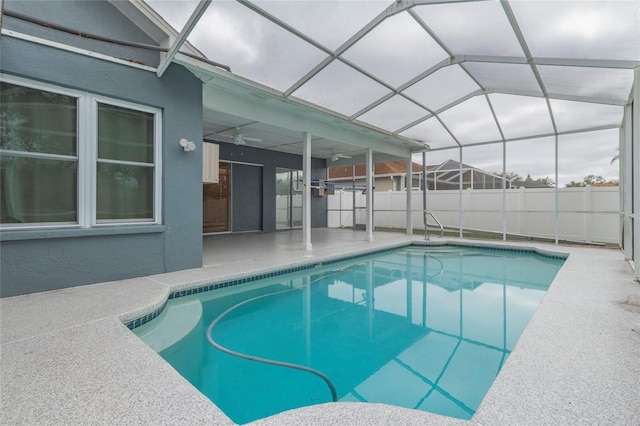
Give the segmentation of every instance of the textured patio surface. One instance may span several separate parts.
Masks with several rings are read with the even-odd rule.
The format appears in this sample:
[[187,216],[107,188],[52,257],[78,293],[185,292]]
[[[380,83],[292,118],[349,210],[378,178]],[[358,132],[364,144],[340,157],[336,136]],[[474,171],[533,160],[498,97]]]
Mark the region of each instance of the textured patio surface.
[[[402,244],[422,237],[391,233],[375,233],[375,242],[364,241],[365,233],[347,230],[321,229],[312,233],[313,251],[303,251],[301,231],[246,235],[227,235],[204,238],[204,268],[2,299],[0,305],[0,425],[37,425],[231,424],[227,417],[122,324],[123,320],[147,313],[162,305],[171,291],[207,281],[264,271],[289,265]],[[640,284],[633,281],[632,269],[619,250],[526,243],[512,244],[571,254],[472,420],[463,421],[418,411],[377,404],[331,403],[286,412],[254,423],[259,424],[360,424],[480,424],[484,425],[599,424],[636,424],[640,416]]]

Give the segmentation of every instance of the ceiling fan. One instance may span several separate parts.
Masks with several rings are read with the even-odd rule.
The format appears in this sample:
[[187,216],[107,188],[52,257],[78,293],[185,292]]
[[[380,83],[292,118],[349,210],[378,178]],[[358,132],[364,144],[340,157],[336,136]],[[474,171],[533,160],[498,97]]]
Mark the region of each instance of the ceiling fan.
[[240,130],[239,128],[235,128],[235,131],[233,135],[229,135],[221,134],[220,136],[226,137],[231,139],[235,145],[245,145],[247,141],[254,142],[260,142],[263,140],[259,138],[254,138],[245,136]]
[[331,160],[332,161],[336,161],[341,158],[352,158],[351,156],[343,154],[335,153],[335,151],[332,151]]

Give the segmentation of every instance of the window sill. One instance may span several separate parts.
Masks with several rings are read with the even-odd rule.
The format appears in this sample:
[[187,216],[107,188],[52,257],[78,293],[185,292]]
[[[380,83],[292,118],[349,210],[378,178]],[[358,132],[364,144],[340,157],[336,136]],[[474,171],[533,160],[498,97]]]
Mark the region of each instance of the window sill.
[[86,228],[46,229],[17,230],[3,229],[0,233],[0,241],[12,241],[41,239],[58,238],[70,238],[92,236],[104,236],[155,233],[161,233],[165,231],[165,225],[131,225],[127,226],[117,226]]

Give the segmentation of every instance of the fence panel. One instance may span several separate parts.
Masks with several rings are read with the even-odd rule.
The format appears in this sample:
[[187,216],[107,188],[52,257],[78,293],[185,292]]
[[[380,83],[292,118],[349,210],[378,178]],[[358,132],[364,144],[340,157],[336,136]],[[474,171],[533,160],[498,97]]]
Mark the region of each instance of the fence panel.
[[[592,242],[619,243],[619,192],[617,187],[558,188],[558,235],[560,239]],[[551,238],[555,237],[555,188],[526,189],[506,189],[506,214],[508,234]],[[502,233],[503,190],[481,190],[465,189],[462,194],[463,228],[469,230],[478,230]],[[374,193],[374,226],[378,227],[406,229],[406,191],[381,191]],[[439,190],[427,192],[427,209],[432,212],[446,228],[458,229],[460,225],[460,194],[458,190]],[[351,192],[337,192],[329,197],[329,227],[353,227],[353,196]],[[412,200],[412,216],[414,227],[418,229],[422,227],[422,193],[414,190]],[[366,199],[362,193],[356,193],[356,214],[359,224],[364,223]]]

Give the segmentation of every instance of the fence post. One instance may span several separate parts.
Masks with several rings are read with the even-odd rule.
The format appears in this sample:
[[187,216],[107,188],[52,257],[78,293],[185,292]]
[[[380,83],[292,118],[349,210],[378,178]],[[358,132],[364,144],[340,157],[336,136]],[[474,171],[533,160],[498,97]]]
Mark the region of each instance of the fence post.
[[592,223],[592,189],[591,185],[587,185],[584,190],[584,209],[585,213],[584,222],[584,228],[585,242],[592,242],[592,231],[591,227]]
[[525,222],[523,218],[525,214],[524,209],[526,203],[525,198],[525,188],[520,186],[518,196],[517,229],[517,233],[523,235],[522,223]]

